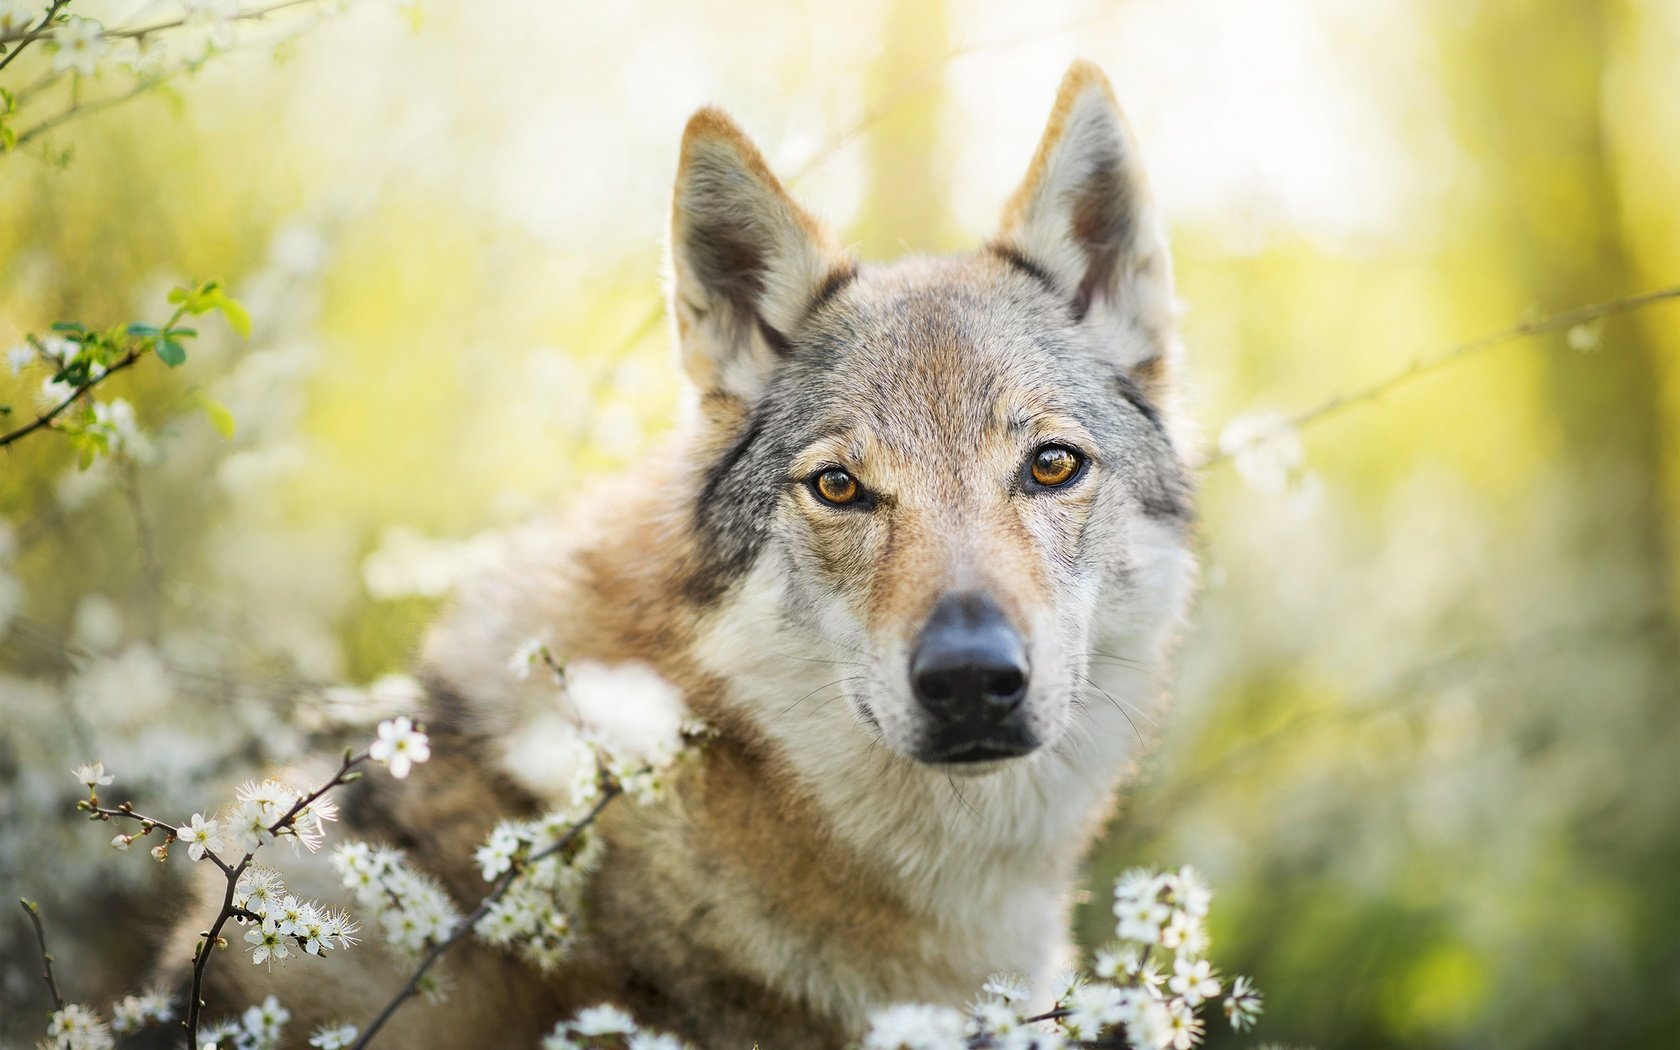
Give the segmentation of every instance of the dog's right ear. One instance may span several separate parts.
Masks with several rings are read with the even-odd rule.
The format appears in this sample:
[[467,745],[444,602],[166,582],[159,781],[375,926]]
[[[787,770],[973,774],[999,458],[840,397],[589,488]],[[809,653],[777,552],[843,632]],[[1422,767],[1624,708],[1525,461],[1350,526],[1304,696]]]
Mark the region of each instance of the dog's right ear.
[[790,337],[809,310],[853,274],[855,268],[828,231],[789,196],[746,135],[721,111],[706,107],[692,116],[685,130],[673,201],[670,251],[672,304],[684,369],[704,397],[720,395],[748,404],[755,400],[767,375],[790,351]]

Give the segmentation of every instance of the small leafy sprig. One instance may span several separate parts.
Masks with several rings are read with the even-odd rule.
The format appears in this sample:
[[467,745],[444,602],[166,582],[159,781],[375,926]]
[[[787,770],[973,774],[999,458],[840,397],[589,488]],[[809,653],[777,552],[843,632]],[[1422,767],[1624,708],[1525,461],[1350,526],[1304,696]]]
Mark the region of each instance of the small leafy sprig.
[[[15,351],[11,362],[14,372],[38,362],[54,369],[44,388],[52,403],[32,422],[0,436],[0,449],[46,429],[57,429],[68,437],[83,469],[123,439],[123,414],[111,403],[103,407],[90,395],[113,375],[132,367],[150,355],[174,369],[187,360],[186,343],[199,335],[197,329],[181,324],[187,317],[217,312],[242,339],[250,337],[250,315],[219,281],[212,280],[174,288],[167,297],[174,310],[162,325],[136,321],[99,330],[77,320],[54,323],[47,338],[29,334],[26,347]],[[224,408],[209,399],[199,398],[209,419],[225,437],[231,434],[234,421]],[[9,413],[10,406],[0,406],[0,414]]]

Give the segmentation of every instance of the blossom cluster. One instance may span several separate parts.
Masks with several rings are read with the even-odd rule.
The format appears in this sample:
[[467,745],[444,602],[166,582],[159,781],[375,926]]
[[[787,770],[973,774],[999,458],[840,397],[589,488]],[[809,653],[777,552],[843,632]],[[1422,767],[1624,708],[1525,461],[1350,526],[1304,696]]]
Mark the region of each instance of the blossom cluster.
[[274,995],[270,995],[260,1004],[250,1006],[238,1017],[225,1019],[202,1027],[198,1034],[199,1047],[209,1050],[280,1050],[285,1026],[292,1016]]
[[357,906],[382,925],[388,948],[401,960],[409,961],[449,938],[463,917],[436,879],[411,869],[402,850],[385,847],[376,848],[362,842],[348,842],[336,848],[330,859],[344,886],[352,891]]
[[1261,996],[1247,977],[1235,977],[1228,990],[1205,955],[1210,943],[1204,924],[1213,894],[1193,868],[1173,872],[1127,871],[1117,880],[1113,900],[1117,943],[1098,951],[1091,975],[1068,971],[1055,977],[1048,992],[1053,1008],[1034,1014],[1025,1005],[1035,997],[1028,981],[1011,974],[994,974],[983,986],[981,996],[964,1011],[922,1004],[903,1004],[877,1013],[863,1042],[864,1050],[1053,1050],[1074,1046],[1123,1045],[1140,1050],[1188,1050],[1201,1042],[1205,1024],[1197,1012],[1224,994],[1223,1009],[1230,1026],[1240,1031],[1252,1025],[1261,1011]]
[[536,821],[502,821],[476,853],[475,858],[486,881],[493,881],[518,868],[504,893],[490,905],[473,929],[487,943],[512,950],[544,972],[553,970],[567,955],[573,942],[572,916],[588,875],[603,854],[600,840],[586,827],[579,827],[580,815],[561,808]]
[[112,1050],[117,1036],[131,1034],[147,1026],[172,1021],[176,1016],[173,998],[162,990],[155,989],[140,995],[128,995],[113,1004],[110,1022],[106,1022],[95,1009],[81,1004],[67,1003],[55,1010],[49,1020],[48,1037],[40,1046],[54,1050]]
[[247,914],[236,916],[236,920],[249,926],[243,939],[250,945],[254,964],[283,961],[290,956],[294,945],[308,955],[321,956],[335,948],[349,948],[358,942],[359,925],[346,912],[329,910],[313,900],[302,900],[287,891],[282,876],[273,869],[254,867],[243,871],[236,884],[233,903]]
[[608,1003],[581,1010],[572,1020],[560,1022],[542,1041],[542,1050],[604,1050],[621,1047],[631,1050],[685,1050],[687,1044],[671,1035],[642,1028],[630,1014]]

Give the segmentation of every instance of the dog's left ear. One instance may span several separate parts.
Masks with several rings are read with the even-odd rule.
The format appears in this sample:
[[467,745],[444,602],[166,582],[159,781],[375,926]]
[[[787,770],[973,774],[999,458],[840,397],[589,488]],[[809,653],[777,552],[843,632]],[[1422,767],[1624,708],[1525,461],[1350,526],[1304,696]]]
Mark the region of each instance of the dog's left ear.
[[728,398],[738,406],[754,401],[766,377],[789,352],[789,337],[816,303],[852,276],[855,268],[827,229],[789,196],[746,135],[720,110],[708,108],[695,113],[685,129],[672,207],[671,260],[671,301],[684,368],[703,396]]
[[1175,305],[1169,249],[1150,195],[1137,148],[1105,75],[1093,64],[1079,60],[1065,74],[1052,114],[1026,178],[1007,204],[1001,229],[991,249],[1043,278],[1059,294],[1065,296],[1076,319],[1099,329],[1102,339],[1145,392],[1155,397],[1163,393],[1175,347],[1174,324]]

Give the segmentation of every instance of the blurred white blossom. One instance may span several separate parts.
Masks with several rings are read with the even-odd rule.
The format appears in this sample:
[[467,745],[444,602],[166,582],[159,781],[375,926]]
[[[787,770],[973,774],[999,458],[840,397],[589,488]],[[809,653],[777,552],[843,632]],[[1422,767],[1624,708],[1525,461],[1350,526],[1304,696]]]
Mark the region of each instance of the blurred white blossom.
[[57,50],[53,59],[53,69],[57,72],[72,70],[83,76],[92,75],[109,46],[102,24],[97,20],[71,14],[54,32],[53,37]]
[[1275,411],[1262,411],[1236,417],[1220,433],[1219,449],[1222,454],[1231,458],[1237,471],[1250,485],[1264,492],[1277,493],[1284,491],[1301,470],[1304,462],[1304,452],[1299,433],[1287,416]]

